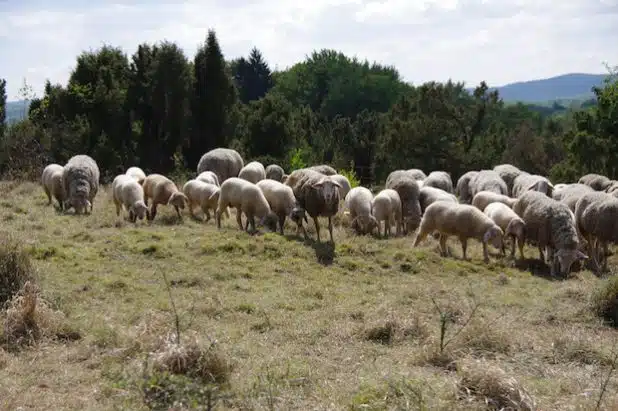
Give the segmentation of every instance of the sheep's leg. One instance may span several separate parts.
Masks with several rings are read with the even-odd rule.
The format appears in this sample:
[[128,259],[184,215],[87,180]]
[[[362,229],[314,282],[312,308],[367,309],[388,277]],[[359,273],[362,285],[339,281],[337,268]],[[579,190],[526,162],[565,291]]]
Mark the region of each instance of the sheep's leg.
[[440,236],[439,242],[441,254],[444,257],[446,257],[448,253],[447,250],[447,244],[446,244],[448,236]]
[[538,247],[540,258],[543,263],[546,263],[545,255],[542,247],[539,245]]
[[588,244],[588,252],[592,259],[595,269],[596,272],[599,272],[601,268],[599,263],[597,249],[597,245],[594,239],[591,235],[588,235],[586,239],[586,240]]
[[206,207],[202,209],[203,213],[204,213],[205,219],[203,219],[203,221],[208,222],[211,218],[211,217],[210,213],[209,208]]
[[417,235],[415,241],[413,245],[413,247],[416,247],[420,242],[424,240],[428,233],[424,231],[421,229]]
[[279,217],[280,234],[282,235],[284,234],[283,227],[284,229],[285,220],[286,216],[284,215]]
[[196,217],[194,213],[194,203],[190,202],[189,202],[188,206],[188,210],[191,217],[195,218]]
[[225,212],[226,218],[228,218],[229,220],[230,216],[230,215],[228,207],[225,207],[224,214]]
[[[465,238],[460,238],[460,240],[462,248],[462,255],[464,260],[467,260],[467,250],[468,240]],[[488,261],[487,252],[487,247],[485,243],[484,252],[484,256]]]
[[600,250],[602,265],[602,269],[605,273],[608,269],[608,259],[606,251],[607,247],[608,249],[607,242],[603,242],[602,249],[603,250]]
[[181,215],[179,207],[176,205],[174,205],[175,210],[179,219],[182,219],[182,215]]
[[331,218],[329,215],[328,220],[328,228],[330,236],[330,239],[331,243],[334,243],[333,232],[332,216]]
[[523,240],[522,242],[519,238],[517,241],[518,249],[519,247],[520,257],[523,262],[524,258],[524,251],[523,253],[524,245],[525,245]]
[[64,207],[64,205],[62,201],[58,200],[57,199],[58,203],[58,209],[61,211],[63,211]]
[[237,218],[236,219],[239,226],[240,230],[244,230],[242,222],[242,212],[239,207],[237,209],[236,207],[237,213]]
[[216,207],[218,208],[215,211],[215,218],[218,229],[222,228],[221,227],[221,217],[222,211],[220,207]]
[[117,203],[115,203],[116,208],[116,212],[117,216],[120,216],[120,212],[122,207],[121,204]]
[[155,217],[157,213],[157,203],[153,202],[152,207],[151,205],[150,220],[154,220]]
[[321,242],[320,237],[320,229],[317,215],[316,217],[312,217],[313,221],[314,219],[314,224],[316,229],[317,237],[317,241],[320,242]]
[[52,201],[52,197],[50,192],[48,188],[46,187],[44,187],[44,189],[45,193],[48,198],[48,202],[47,204],[48,206],[51,205]]
[[517,241],[518,241],[517,237],[513,236],[512,238],[511,251],[510,257],[513,258],[514,258],[515,254],[515,250]]

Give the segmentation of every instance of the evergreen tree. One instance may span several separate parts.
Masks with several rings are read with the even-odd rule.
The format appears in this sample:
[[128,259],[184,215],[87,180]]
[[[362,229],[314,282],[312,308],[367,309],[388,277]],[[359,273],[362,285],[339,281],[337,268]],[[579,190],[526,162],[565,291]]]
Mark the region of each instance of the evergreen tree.
[[232,63],[232,72],[235,83],[239,91],[239,96],[240,100],[243,104],[247,104],[252,101],[257,100],[265,96],[268,91],[273,87],[272,73],[268,65],[264,60],[260,51],[254,47],[251,51],[248,61],[243,56]]
[[6,114],[7,104],[6,83],[6,79],[0,79],[0,138],[3,137],[6,124]]

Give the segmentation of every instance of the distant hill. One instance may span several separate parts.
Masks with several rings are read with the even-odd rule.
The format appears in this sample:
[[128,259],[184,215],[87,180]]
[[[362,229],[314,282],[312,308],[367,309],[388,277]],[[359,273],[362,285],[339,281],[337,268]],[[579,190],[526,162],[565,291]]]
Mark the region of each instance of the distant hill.
[[7,111],[6,120],[9,124],[20,120],[25,117],[25,114],[27,114],[28,107],[28,103],[24,100],[20,100],[18,101],[11,101],[7,102]]

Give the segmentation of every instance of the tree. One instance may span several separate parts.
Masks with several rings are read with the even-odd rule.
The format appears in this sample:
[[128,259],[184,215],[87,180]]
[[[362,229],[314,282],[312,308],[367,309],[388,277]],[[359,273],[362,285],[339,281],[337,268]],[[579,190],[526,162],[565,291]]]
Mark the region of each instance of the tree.
[[6,124],[6,116],[7,104],[6,83],[6,79],[0,79],[0,140],[4,135]]
[[251,52],[248,60],[243,57],[233,61],[231,64],[231,69],[234,81],[239,93],[239,99],[243,104],[247,104],[252,101],[257,100],[265,96],[268,91],[273,87],[272,73],[267,63],[265,62],[261,53],[257,48],[253,48]]

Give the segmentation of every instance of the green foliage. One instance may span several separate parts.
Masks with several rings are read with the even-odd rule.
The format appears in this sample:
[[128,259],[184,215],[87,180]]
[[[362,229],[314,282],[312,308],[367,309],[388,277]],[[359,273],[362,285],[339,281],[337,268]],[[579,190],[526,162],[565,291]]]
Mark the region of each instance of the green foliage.
[[338,170],[338,173],[346,177],[350,183],[351,188],[354,188],[360,186],[361,184],[360,180],[358,179],[354,170],[354,169],[353,165],[351,168],[346,170],[342,169]]
[[289,163],[289,173],[298,169],[307,168],[308,164],[306,160],[307,156],[306,151],[301,148],[295,148],[291,153]]

